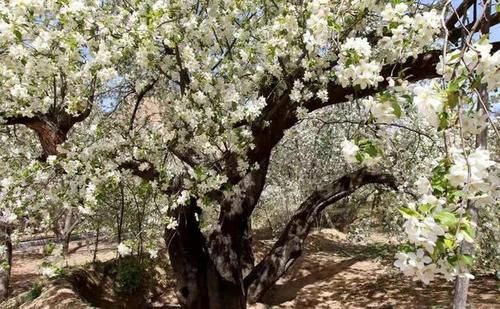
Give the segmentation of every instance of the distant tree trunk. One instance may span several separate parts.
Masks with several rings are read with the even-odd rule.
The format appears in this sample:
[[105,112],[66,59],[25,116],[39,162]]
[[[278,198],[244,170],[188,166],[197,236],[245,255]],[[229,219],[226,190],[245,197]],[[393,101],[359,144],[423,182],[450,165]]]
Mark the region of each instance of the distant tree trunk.
[[1,235],[0,236],[1,242],[6,248],[5,256],[3,258],[3,265],[0,266],[0,302],[4,301],[9,295],[9,291],[10,279],[12,264],[12,256],[13,248],[11,238],[11,227],[2,227]]
[[100,224],[98,224],[96,230],[96,234],[94,247],[93,258],[92,262],[95,263],[97,259],[97,254],[99,242],[100,226]]
[[72,208],[68,208],[65,217],[64,227],[59,240],[62,242],[62,252],[63,256],[67,256],[69,253],[69,247],[71,239],[71,237],[73,232],[80,222],[79,218],[76,217],[74,213]]
[[120,190],[121,198],[120,207],[120,211],[118,215],[117,226],[117,242],[120,243],[122,242],[122,237],[123,223],[125,208],[125,198],[123,185],[124,184],[120,183]]
[[71,234],[71,230],[73,215],[72,210],[70,207],[66,212],[64,226],[62,236],[62,246],[63,244],[62,251],[63,255],[66,256],[69,254],[69,246]]

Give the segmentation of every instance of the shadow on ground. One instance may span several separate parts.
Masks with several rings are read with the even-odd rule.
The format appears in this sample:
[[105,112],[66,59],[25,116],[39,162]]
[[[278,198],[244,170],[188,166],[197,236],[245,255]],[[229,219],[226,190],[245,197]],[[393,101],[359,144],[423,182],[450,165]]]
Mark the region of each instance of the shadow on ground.
[[[263,302],[273,308],[295,308],[299,309],[320,308],[437,308],[448,308],[452,298],[453,285],[443,280],[439,280],[427,286],[400,275],[392,266],[393,256],[397,246],[384,237],[373,236],[365,243],[356,243],[348,239],[344,234],[332,229],[325,229],[320,232],[313,232],[308,239],[304,254],[282,279],[265,295]],[[117,308],[112,286],[113,280],[104,278],[105,273],[98,275],[81,272],[81,277],[76,276],[76,284],[79,288],[79,294],[89,302],[108,308]],[[39,278],[38,267],[43,257],[38,253],[23,254],[15,252],[12,284],[15,291],[28,291],[32,283]],[[472,281],[469,296],[471,308],[500,309],[499,294],[499,281],[492,277],[480,277]],[[154,308],[177,308],[174,288],[175,284],[171,274],[167,271],[160,276],[164,282],[149,292],[149,304]],[[78,289],[73,286],[72,290],[67,287],[53,292],[47,290],[47,296],[59,303],[64,296],[69,301],[75,301],[79,299],[73,292]],[[274,240],[255,237],[254,245],[257,263],[273,245]],[[77,253],[70,256],[71,265],[87,264],[91,255],[81,248],[76,248]],[[100,259],[105,260],[112,259],[116,253],[114,247],[99,253]],[[133,301],[123,298],[122,308],[132,308]],[[31,309],[41,308],[35,300]],[[78,308],[76,302],[72,306],[63,308]]]
[[[310,236],[306,252],[290,270],[286,277],[280,280],[275,287],[268,291],[262,301],[274,308],[415,308],[448,308],[452,298],[453,284],[440,279],[428,286],[404,277],[392,267],[392,257],[396,249],[395,245],[384,243],[354,244],[336,231],[332,232],[325,230]],[[492,276],[482,276],[473,281],[469,294],[469,298],[472,308],[500,308],[499,294],[499,281]],[[263,241],[264,245],[270,246],[271,242]]]

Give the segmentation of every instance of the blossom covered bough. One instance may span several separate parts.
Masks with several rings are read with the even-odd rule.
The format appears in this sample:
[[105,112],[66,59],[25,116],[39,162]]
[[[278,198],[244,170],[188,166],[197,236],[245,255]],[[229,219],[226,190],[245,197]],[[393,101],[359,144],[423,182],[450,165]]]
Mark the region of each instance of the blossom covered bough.
[[[420,197],[399,210],[407,221],[402,225],[408,236],[408,246],[398,253],[395,265],[405,273],[428,283],[439,273],[450,279],[457,275],[468,276],[473,257],[460,252],[461,243],[475,241],[474,225],[467,212],[470,203],[493,208],[498,198],[497,166],[486,149],[470,147],[467,139],[488,127],[496,128],[477,92],[483,85],[492,92],[499,87],[500,52],[485,35],[473,42],[479,23],[499,21],[485,13],[472,26],[458,23],[473,3],[466,0],[454,11],[448,3],[436,9],[418,3],[398,1],[252,1],[248,0],[180,1],[11,0],[0,3],[0,118],[3,125],[2,144],[7,145],[1,185],[2,218],[11,218],[21,232],[48,228],[62,210],[68,220],[68,232],[80,225],[86,230],[112,221],[108,211],[117,205],[118,254],[123,257],[145,249],[153,259],[159,254],[157,242],[144,240],[163,237],[177,281],[179,301],[185,308],[244,308],[247,302],[257,302],[297,259],[314,220],[328,206],[368,184],[396,186],[387,161],[393,156],[391,140],[378,132],[346,136],[339,145],[348,164],[362,168],[315,189],[294,214],[275,245],[258,265],[254,265],[249,221],[264,188],[272,151],[288,130],[314,112],[345,103],[352,107],[351,114],[363,118],[366,124],[405,129],[411,116],[427,128],[428,133],[445,140],[433,165],[416,183]],[[123,240],[123,213],[128,211],[138,215],[131,239]],[[209,228],[202,227],[205,213],[214,212],[218,214]],[[52,265],[42,270],[48,277],[56,274]],[[16,129],[22,125],[37,135]],[[415,175],[398,181],[415,180]],[[461,30],[472,32],[466,38]]]

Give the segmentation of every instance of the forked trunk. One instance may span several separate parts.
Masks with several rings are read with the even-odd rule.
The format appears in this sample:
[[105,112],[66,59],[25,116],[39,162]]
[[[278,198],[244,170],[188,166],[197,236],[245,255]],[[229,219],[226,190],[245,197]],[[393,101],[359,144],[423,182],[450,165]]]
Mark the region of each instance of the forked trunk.
[[[201,212],[193,199],[190,205],[179,207],[176,214],[178,219],[178,226],[176,230],[166,230],[165,234],[165,238],[169,253],[170,261],[177,280],[177,293],[178,299],[182,308],[191,309],[226,309],[233,308],[237,309],[246,307],[246,297],[243,285],[239,285],[224,279],[217,271],[209,256],[205,239],[198,227],[198,223],[195,214]],[[219,256],[220,260],[226,257]]]
[[[202,210],[196,206],[196,200],[192,200],[189,206],[178,207],[174,214],[178,221],[176,230],[166,230],[165,238],[169,252],[171,264],[177,280],[177,295],[183,308],[193,309],[246,308],[247,299],[252,303],[258,301],[271,286],[283,275],[302,253],[302,246],[314,222],[326,207],[349,195],[362,186],[372,183],[389,185],[395,188],[394,178],[389,175],[372,173],[364,169],[344,176],[316,191],[301,205],[290,221],[275,245],[262,261],[245,277],[246,269],[254,265],[250,244],[248,219],[251,213],[239,212],[224,212],[219,219],[220,225],[211,233],[208,242],[198,228],[197,216]],[[241,198],[234,198],[230,200],[237,206]],[[229,207],[228,203],[223,205],[222,210]]]
[[66,213],[65,215],[65,219],[64,226],[60,241],[62,242],[62,252],[63,256],[67,256],[69,253],[69,247],[71,239],[72,234],[75,229],[80,222],[80,221],[75,215],[72,208],[69,208]]

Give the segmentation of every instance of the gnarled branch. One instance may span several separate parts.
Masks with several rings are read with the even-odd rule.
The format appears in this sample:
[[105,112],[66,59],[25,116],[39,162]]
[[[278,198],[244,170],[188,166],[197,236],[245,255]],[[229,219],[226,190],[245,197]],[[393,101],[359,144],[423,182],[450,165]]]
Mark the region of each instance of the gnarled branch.
[[383,184],[391,187],[397,189],[395,178],[387,174],[377,174],[364,169],[352,173],[344,176],[334,181],[315,191],[302,203],[281,234],[278,240],[270,251],[264,258],[251,272],[245,279],[245,286],[248,287],[248,298],[250,302],[257,302],[271,286],[283,275],[302,253],[303,244],[315,220],[326,207],[348,196],[361,187],[368,184]]

